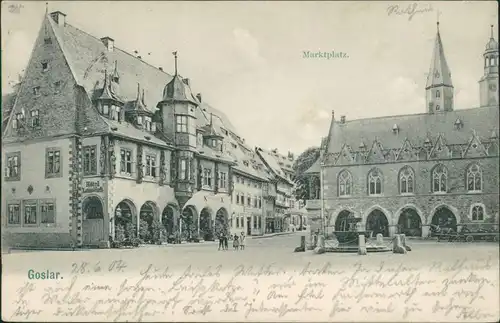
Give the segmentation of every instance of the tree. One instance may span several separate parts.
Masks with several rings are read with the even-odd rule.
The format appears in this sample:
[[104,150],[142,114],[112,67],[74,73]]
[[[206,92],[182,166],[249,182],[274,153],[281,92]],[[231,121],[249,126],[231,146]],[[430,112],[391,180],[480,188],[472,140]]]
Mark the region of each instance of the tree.
[[298,157],[295,161],[293,167],[294,173],[294,179],[296,186],[295,195],[298,200],[304,200],[309,199],[310,194],[309,190],[309,186],[308,177],[305,173],[318,159],[320,155],[320,148],[316,147],[310,147],[301,154]]

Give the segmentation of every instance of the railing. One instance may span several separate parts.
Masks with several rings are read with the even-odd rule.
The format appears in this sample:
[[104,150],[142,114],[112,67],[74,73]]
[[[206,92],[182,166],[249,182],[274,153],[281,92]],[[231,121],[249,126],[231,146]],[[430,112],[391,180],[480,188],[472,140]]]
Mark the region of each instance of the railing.
[[321,200],[317,199],[313,200],[306,200],[306,206],[305,204],[306,209],[320,209],[321,207]]

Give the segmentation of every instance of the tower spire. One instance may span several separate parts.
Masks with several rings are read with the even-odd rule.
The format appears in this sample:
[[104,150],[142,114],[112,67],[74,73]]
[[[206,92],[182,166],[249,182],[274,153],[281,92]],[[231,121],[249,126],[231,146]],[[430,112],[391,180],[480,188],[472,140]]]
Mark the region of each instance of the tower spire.
[[46,10],[45,11],[46,16],[48,13],[48,2],[46,2],[45,7]]
[[493,29],[494,25],[492,25],[494,24],[490,25],[491,29],[491,34],[490,38],[493,39],[494,39],[494,30]]
[[177,68],[177,51],[176,51],[172,53],[174,56],[175,67],[175,71],[174,76],[177,76],[178,73]]
[[213,114],[211,111],[210,116],[210,126],[213,126]]

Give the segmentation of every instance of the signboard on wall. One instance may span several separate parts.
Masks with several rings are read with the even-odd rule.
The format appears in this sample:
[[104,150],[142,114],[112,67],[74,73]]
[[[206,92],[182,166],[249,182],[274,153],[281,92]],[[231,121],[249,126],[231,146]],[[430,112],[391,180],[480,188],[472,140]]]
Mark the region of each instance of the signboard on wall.
[[104,191],[103,184],[101,180],[88,180],[83,183],[83,193],[87,193],[102,192]]

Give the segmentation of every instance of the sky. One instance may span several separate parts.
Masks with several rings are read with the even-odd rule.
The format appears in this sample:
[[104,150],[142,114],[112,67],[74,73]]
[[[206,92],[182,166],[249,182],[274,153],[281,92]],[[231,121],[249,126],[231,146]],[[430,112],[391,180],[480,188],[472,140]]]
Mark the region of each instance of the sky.
[[[350,119],[425,112],[425,84],[436,33],[436,22],[439,16],[441,36],[455,91],[455,109],[465,109],[479,106],[479,80],[483,73],[483,53],[491,32],[490,25],[498,22],[496,1],[482,2],[380,2],[131,2],[92,1],[70,2],[48,2],[48,11],[64,11],[68,23],[98,37],[111,36],[115,41],[115,46],[131,53],[137,50],[145,61],[173,73],[173,51],[178,51],[180,74],[191,79],[193,93],[201,92],[205,101],[225,113],[248,144],[298,154],[312,146],[319,146],[322,137],[327,135],[333,110],[338,121],[342,115]],[[45,2],[2,2],[2,92],[7,93],[26,67],[45,12]],[[332,59],[304,57],[306,51],[345,53]]]

